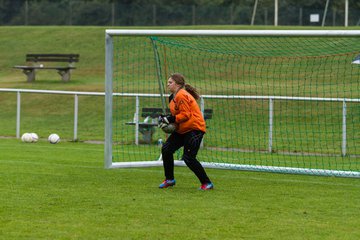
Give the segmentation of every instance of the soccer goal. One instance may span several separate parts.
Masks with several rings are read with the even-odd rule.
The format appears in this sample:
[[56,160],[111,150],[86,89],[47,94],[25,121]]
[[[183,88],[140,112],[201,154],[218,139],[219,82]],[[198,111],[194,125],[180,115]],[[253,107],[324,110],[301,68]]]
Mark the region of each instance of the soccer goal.
[[[181,73],[186,77],[186,81],[199,90],[201,97],[198,103],[205,116],[207,129],[198,157],[204,167],[256,171],[350,177],[360,177],[360,65],[357,57],[360,52],[360,31],[316,30],[158,30],[106,30],[105,164],[105,168],[162,166],[160,148],[161,144],[168,136],[156,127],[157,116],[165,111],[168,102],[165,84],[169,75],[175,72]],[[174,155],[178,159],[175,164],[183,166],[181,150]]]

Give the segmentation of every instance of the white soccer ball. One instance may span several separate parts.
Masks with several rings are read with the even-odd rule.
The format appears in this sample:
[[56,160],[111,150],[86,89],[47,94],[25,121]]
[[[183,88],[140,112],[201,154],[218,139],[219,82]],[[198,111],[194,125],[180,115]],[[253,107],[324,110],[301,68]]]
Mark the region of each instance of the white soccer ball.
[[175,131],[176,129],[176,125],[173,123],[171,123],[161,128],[164,132],[169,134]]
[[21,138],[22,142],[28,143],[32,142],[32,138],[30,133],[24,133]]
[[37,143],[39,138],[38,135],[36,133],[30,133],[31,141],[32,142],[36,143],[36,141]]
[[52,134],[50,134],[48,138],[48,140],[51,144],[55,144],[59,142],[60,142],[60,138],[58,134],[54,133]]

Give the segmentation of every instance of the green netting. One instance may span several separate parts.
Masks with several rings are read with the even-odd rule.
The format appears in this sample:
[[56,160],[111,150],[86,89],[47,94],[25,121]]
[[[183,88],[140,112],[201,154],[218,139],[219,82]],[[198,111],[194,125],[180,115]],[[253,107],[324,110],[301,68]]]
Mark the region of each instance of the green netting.
[[[198,157],[201,162],[214,162],[219,165],[235,167],[228,164],[266,166],[291,168],[294,173],[297,168],[346,171],[358,173],[360,168],[360,65],[351,63],[360,51],[360,40],[355,37],[208,37],[118,36],[114,38],[114,92],[128,96],[114,96],[113,121],[114,149],[113,162],[155,160],[160,157],[159,139],[165,140],[167,136],[155,127],[140,128],[136,136],[136,126],[129,123],[136,121],[136,107],[138,102],[139,122],[156,122],[156,118],[150,118],[142,114],[143,108],[162,108],[158,79],[164,86],[170,73],[179,72],[185,75],[187,82],[196,87],[203,97],[201,103],[205,109],[213,109],[212,118],[207,120],[208,130]],[[181,151],[175,156],[181,159]],[[145,94],[157,94],[151,96]]]

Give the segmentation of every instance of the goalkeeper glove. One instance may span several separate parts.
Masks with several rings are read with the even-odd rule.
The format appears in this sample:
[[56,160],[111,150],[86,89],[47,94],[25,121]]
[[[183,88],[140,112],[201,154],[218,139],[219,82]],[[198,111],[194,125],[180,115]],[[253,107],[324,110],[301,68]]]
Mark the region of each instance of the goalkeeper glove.
[[165,116],[161,115],[162,121],[168,124],[173,123],[175,123],[176,117],[171,115],[169,115]]
[[167,126],[171,123],[174,123],[175,121],[175,116],[170,115],[164,116],[165,115],[160,115],[158,119],[158,127],[162,129]]

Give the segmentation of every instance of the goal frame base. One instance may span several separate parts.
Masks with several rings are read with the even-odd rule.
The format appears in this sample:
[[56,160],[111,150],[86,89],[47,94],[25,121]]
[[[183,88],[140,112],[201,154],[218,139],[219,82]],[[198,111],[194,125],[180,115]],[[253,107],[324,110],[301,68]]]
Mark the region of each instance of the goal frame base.
[[[323,176],[349,177],[352,178],[360,178],[360,172],[350,171],[329,170],[323,169],[300,168],[282,167],[255,165],[233,164],[224,163],[206,162],[200,162],[204,168],[221,169],[239,170],[244,171],[263,172],[280,173],[308,175]],[[163,166],[162,160],[158,160],[154,161],[147,161],[125,162],[113,162],[109,168],[115,169],[116,168],[133,168],[154,167],[158,167]],[[174,166],[186,166],[185,162],[181,160],[174,160]]]

